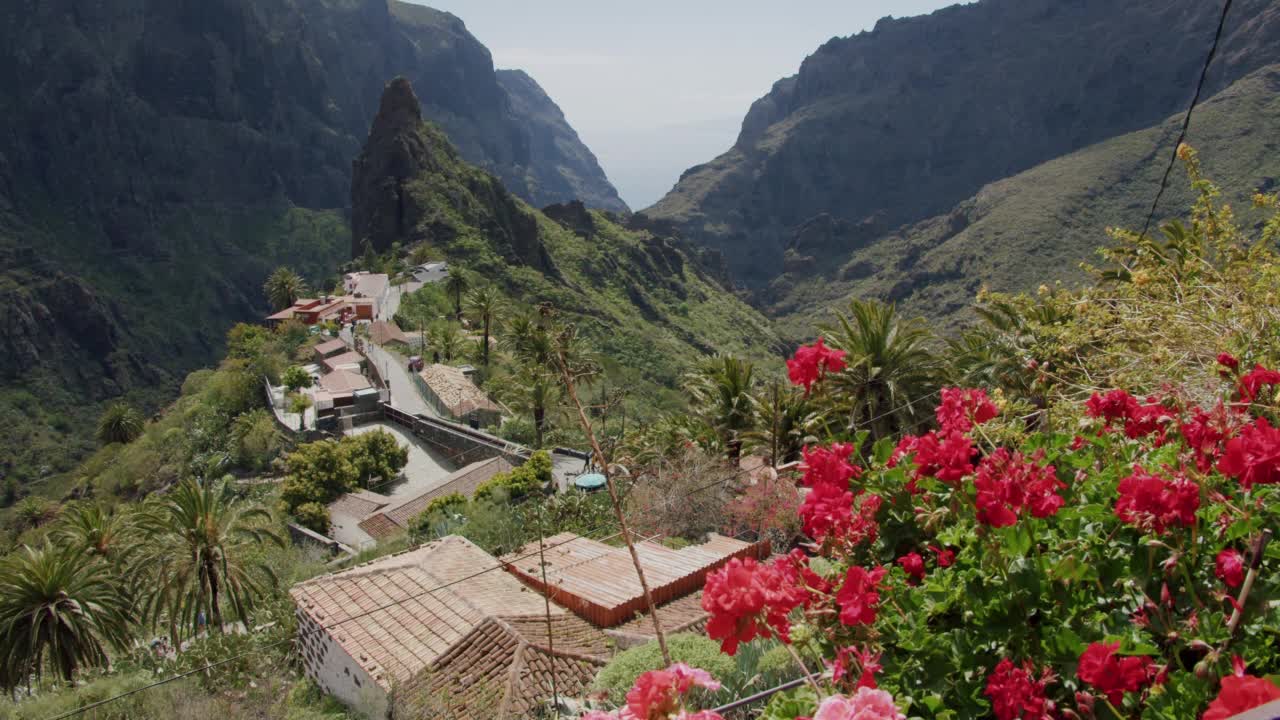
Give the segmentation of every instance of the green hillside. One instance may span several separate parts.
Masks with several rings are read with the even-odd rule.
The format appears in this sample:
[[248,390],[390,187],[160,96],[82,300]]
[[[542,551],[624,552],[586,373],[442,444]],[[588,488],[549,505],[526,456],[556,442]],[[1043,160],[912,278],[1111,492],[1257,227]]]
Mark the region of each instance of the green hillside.
[[[1083,278],[1079,264],[1096,259],[1096,249],[1108,243],[1106,227],[1140,228],[1154,198],[1182,117],[1178,115],[1152,128],[1113,138],[990,185],[949,212],[882,236],[840,258],[804,246],[804,234],[787,250],[789,271],[766,290],[765,313],[776,318],[784,335],[802,336],[846,297],[872,297],[899,302],[909,314],[921,314],[948,330],[961,323],[976,292],[984,285],[994,290],[1022,290],[1061,280],[1070,283]],[[1188,141],[1200,151],[1206,176],[1223,182],[1223,192],[1247,222],[1257,220],[1248,210],[1250,196],[1258,189],[1275,189],[1280,176],[1280,66],[1268,66],[1239,81],[1197,108]],[[1175,172],[1156,220],[1166,219],[1190,205],[1191,191],[1186,180]]]

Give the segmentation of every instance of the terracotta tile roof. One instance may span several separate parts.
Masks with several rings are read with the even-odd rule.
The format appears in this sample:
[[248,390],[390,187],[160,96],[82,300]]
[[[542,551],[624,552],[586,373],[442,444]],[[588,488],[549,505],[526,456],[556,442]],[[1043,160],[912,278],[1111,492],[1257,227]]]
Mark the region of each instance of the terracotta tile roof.
[[547,622],[545,616],[499,617],[488,619],[436,661],[428,671],[396,688],[394,710],[395,717],[446,717],[458,720],[503,720],[529,717],[552,696],[553,678],[556,691],[568,696],[582,696],[609,656],[609,644],[603,633],[575,617],[562,615],[552,618],[551,642],[547,643]]
[[405,499],[362,521],[358,526],[372,537],[380,540],[407,529],[412,519],[425,510],[428,504],[436,498],[456,493],[470,498],[478,487],[500,473],[510,471],[514,467],[504,457],[498,457],[472,463],[454,472],[440,485],[417,496]]
[[419,374],[426,384],[453,416],[461,417],[475,410],[501,412],[501,407],[496,404],[459,369],[444,364],[432,364],[424,368]]
[[357,390],[373,387],[372,383],[364,376],[358,373],[339,369],[320,377],[320,386],[332,395],[348,395]]
[[362,490],[355,493],[345,493],[336,500],[329,504],[328,508],[331,514],[342,514],[352,518],[364,518],[391,503],[391,498]]
[[[503,571],[478,572],[494,566],[497,560],[462,537],[450,536],[411,551],[390,556],[345,571],[315,578],[294,586],[289,592],[297,606],[385,689],[413,678],[464,639],[487,618],[505,614],[528,615],[544,614],[544,600]],[[564,610],[552,605],[553,618]]]
[[[701,631],[709,615],[701,606],[702,590],[658,606],[659,616],[665,632],[670,633],[692,631]],[[648,611],[642,609],[629,620],[609,630],[609,634],[617,633],[645,640],[656,638]]]
[[[544,544],[555,546],[545,551],[546,583],[544,587],[535,542],[504,558],[510,570],[530,586],[540,590],[547,588],[552,599],[598,626],[611,627],[625,622],[644,606],[644,596],[628,551],[569,533],[563,533],[547,539]],[[732,558],[746,556],[762,557],[768,554],[768,542],[751,544],[713,533],[705,543],[676,550],[651,542],[636,543],[635,547],[655,602],[664,603],[692,593],[701,588],[706,575]]]
[[361,364],[365,361],[364,356],[356,352],[352,351],[324,358],[322,362],[326,368],[332,372],[343,366],[357,365]]
[[369,329],[369,335],[371,340],[378,345],[385,345],[392,342],[397,342],[405,344],[409,344],[409,337],[396,325],[389,322],[380,320],[370,324]]
[[347,347],[342,339],[334,339],[316,345],[313,349],[316,354],[323,357],[346,351]]

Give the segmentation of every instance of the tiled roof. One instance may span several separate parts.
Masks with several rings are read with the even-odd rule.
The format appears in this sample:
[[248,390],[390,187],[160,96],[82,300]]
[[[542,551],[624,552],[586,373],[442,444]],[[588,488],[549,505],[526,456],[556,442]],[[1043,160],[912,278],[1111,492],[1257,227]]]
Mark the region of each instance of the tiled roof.
[[[646,604],[628,549],[608,545],[569,533],[562,533],[545,540],[545,586],[539,565],[537,544],[531,544],[504,558],[509,568],[527,584],[538,589],[549,588],[551,598],[598,626],[611,627],[625,622]],[[664,603],[688,595],[701,587],[707,574],[734,557],[768,555],[768,542],[751,544],[712,533],[705,543],[674,550],[652,542],[634,543],[655,603]]]
[[440,400],[453,416],[461,417],[475,410],[483,410],[501,412],[501,407],[496,404],[459,369],[444,364],[432,364],[424,368],[419,374],[430,389]]
[[350,394],[354,391],[371,387],[371,382],[361,374],[339,369],[320,377],[320,386],[326,391],[334,395]]
[[341,514],[354,518],[364,518],[389,504],[392,500],[388,497],[362,490],[355,493],[345,493],[336,500],[329,504],[328,508],[331,514]]
[[[345,571],[308,580],[293,587],[290,592],[295,604],[387,691],[393,684],[410,680],[451,649],[488,618],[499,615],[539,615],[545,613],[544,600],[503,571],[480,572],[496,565],[495,559],[462,537],[450,536],[411,551],[390,556]],[[563,614],[563,610],[551,605],[552,616]]]
[[409,344],[409,339],[401,329],[395,324],[385,321],[379,320],[370,324],[369,329],[370,338],[376,345],[385,345],[392,342],[397,342],[405,344]]
[[[665,632],[670,633],[697,630],[704,624],[709,615],[701,606],[702,590],[658,606],[659,617]],[[643,609],[629,620],[609,630],[611,634],[615,632],[649,640],[655,636],[652,621],[647,611]]]
[[343,340],[339,339],[334,339],[316,345],[313,350],[322,357],[345,351],[347,346]]
[[582,696],[608,658],[609,645],[603,633],[573,616],[561,615],[552,618],[549,643],[546,616],[507,616],[488,619],[436,661],[428,671],[397,687],[394,702],[395,717],[446,717],[458,720],[503,720],[529,717],[552,696],[552,690],[571,697]]
[[406,499],[362,521],[358,526],[375,539],[383,539],[406,529],[413,518],[425,510],[428,504],[436,498],[456,493],[470,498],[478,487],[500,473],[509,471],[514,468],[504,457],[497,457],[472,463],[454,472],[440,485],[420,495]]
[[358,365],[364,363],[364,356],[356,352],[352,351],[324,358],[322,362],[331,372],[343,366]]

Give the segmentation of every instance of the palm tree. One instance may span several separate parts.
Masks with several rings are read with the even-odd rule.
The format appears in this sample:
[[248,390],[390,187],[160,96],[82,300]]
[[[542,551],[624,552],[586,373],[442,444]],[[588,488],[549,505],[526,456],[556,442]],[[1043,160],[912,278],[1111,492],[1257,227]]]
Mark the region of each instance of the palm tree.
[[263,523],[270,520],[270,514],[260,506],[238,500],[229,483],[186,480],[171,493],[143,510],[138,521],[145,541],[135,565],[154,579],[154,589],[142,599],[142,614],[154,624],[167,620],[174,640],[181,638],[180,629],[193,636],[201,632],[205,619],[220,632],[226,620],[238,620],[250,625],[253,610],[276,584],[275,575],[264,562],[250,560],[266,542],[284,547],[283,539]]
[[826,332],[833,347],[846,351],[847,368],[833,377],[836,393],[833,393],[835,408],[848,414],[851,430],[869,430],[871,442],[917,426],[930,414],[931,406],[923,400],[937,391],[942,367],[931,345],[933,337],[924,322],[917,318],[905,321],[899,319],[893,306],[874,301],[852,300],[848,314],[837,313],[838,325]]
[[436,322],[428,331],[428,338],[436,353],[443,356],[445,362],[452,361],[454,354],[460,350],[463,343],[463,339],[459,326],[452,322]]
[[34,675],[38,682],[46,668],[54,670],[65,680],[71,681],[78,670],[85,667],[106,667],[109,663],[108,648],[126,648],[131,640],[130,601],[119,579],[112,574],[108,565],[91,557],[81,548],[70,546],[55,547],[47,542],[37,550],[26,546],[0,563],[0,686],[10,691]]
[[547,409],[558,399],[561,386],[559,377],[546,367],[523,361],[518,367],[512,379],[510,402],[518,411],[528,413],[532,418],[535,436],[534,449],[539,449],[543,447],[547,421]]
[[816,422],[816,417],[809,397],[795,388],[786,386],[775,380],[767,389],[752,397],[753,408],[756,416],[756,428],[746,434],[750,446],[765,448],[774,467],[799,458],[801,451]]
[[121,443],[126,444],[133,441],[143,433],[144,421],[140,413],[130,405],[122,401],[111,404],[99,419],[96,435],[98,442],[104,445],[115,443]]
[[506,323],[501,343],[508,351],[524,362],[544,367],[554,367],[555,347],[552,335],[539,317],[533,313],[525,312],[515,316]]
[[291,306],[308,291],[302,278],[287,267],[279,267],[273,271],[264,284],[264,291],[270,304],[274,310],[282,310]]
[[455,304],[455,315],[459,320],[462,316],[462,300],[463,294],[467,292],[471,286],[467,274],[462,268],[452,265],[449,269],[449,274],[445,281],[445,287],[446,291],[454,296]]
[[491,323],[501,301],[501,297],[492,285],[484,285],[473,290],[467,295],[468,305],[470,310],[482,325],[482,364],[487,367],[489,363]]
[[684,387],[690,398],[694,414],[700,417],[719,437],[729,459],[736,460],[740,457],[745,433],[754,427],[754,411],[752,399],[754,366],[750,362],[727,355],[718,355],[703,363],[695,372],[686,376]]
[[136,547],[134,535],[135,528],[132,516],[124,512],[117,512],[97,504],[85,503],[73,505],[65,515],[53,534],[61,543],[83,550],[87,555],[103,559],[115,565],[120,565],[127,555]]

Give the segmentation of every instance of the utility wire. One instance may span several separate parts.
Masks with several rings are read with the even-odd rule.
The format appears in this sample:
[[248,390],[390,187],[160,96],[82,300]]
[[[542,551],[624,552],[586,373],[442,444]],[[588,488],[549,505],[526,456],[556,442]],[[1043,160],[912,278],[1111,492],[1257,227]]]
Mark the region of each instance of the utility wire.
[[1143,228],[1140,238],[1147,235],[1163,195],[1166,191],[1172,170],[1177,161],[1178,151],[1185,141],[1194,111],[1200,99],[1210,67],[1217,53],[1228,15],[1234,0],[1225,0],[1213,42],[1203,65],[1193,98],[1186,112],[1177,141],[1174,144],[1169,162],[1164,172],[1160,186]]

